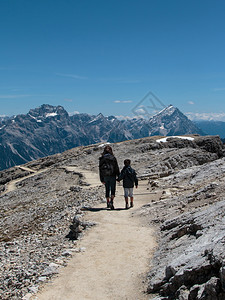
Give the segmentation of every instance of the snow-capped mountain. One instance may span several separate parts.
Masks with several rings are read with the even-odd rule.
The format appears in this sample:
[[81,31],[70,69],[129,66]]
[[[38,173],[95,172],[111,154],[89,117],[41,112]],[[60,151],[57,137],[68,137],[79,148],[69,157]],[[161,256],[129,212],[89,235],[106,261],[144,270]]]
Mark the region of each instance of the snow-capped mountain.
[[152,117],[149,121],[150,130],[149,135],[159,135],[170,136],[174,135],[191,134],[195,133],[202,134],[204,133],[190,120],[177,108],[171,105],[169,105],[169,106],[165,108],[156,115]]
[[176,108],[171,105],[154,116],[149,120],[142,119],[120,120],[113,116],[104,117],[101,113],[96,116],[85,114],[78,114],[70,116],[62,106],[41,105],[43,106],[30,110],[26,115],[18,115],[12,118],[3,118],[0,123],[0,169],[8,168],[15,165],[20,164],[42,157],[62,152],[71,148],[82,145],[86,145],[101,142],[116,142],[155,135],[161,135],[165,136],[170,135],[193,134],[193,133],[204,134],[191,121]]

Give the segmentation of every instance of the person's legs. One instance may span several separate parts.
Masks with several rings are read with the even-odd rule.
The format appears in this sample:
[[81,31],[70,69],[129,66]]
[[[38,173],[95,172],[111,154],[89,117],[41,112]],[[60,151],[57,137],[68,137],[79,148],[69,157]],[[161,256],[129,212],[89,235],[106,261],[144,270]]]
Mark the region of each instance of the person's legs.
[[111,194],[111,198],[114,198],[115,197],[116,185],[116,178],[114,177],[110,177],[110,186]]
[[105,194],[107,202],[107,208],[111,207],[110,206],[110,182],[108,178],[103,179],[105,180]]
[[130,207],[131,207],[135,206],[133,204],[134,197],[133,199],[133,188],[130,188],[129,191],[130,203]]
[[129,208],[128,201],[128,197],[125,197],[125,208],[128,209]]
[[114,203],[113,202],[114,196],[111,196],[111,200],[109,205],[111,209],[114,209]]
[[135,206],[133,204],[133,197],[130,197],[130,207],[131,207]]
[[110,208],[110,198],[106,198],[107,202],[107,208]]
[[128,203],[128,198],[129,188],[124,188],[124,192],[125,204],[125,208],[128,209],[129,208]]
[[114,209],[114,206],[113,201],[115,197],[116,185],[116,178],[114,177],[110,177],[110,183],[111,197],[110,206],[111,204],[111,209]]

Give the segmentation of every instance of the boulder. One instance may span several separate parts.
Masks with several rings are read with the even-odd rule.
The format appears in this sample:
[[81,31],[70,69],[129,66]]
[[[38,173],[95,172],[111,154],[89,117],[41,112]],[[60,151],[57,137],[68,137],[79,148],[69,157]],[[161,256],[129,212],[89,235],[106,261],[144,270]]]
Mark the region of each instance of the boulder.
[[[205,209],[183,214],[173,219],[164,222],[161,227],[161,232],[162,236],[159,247],[155,254],[154,260],[154,266],[149,275],[149,280],[148,293],[159,293],[163,299],[185,299],[196,294],[200,295],[198,299],[224,299],[219,297],[225,297],[224,284],[224,268],[223,266],[225,257],[224,248],[224,242],[225,206],[225,199],[212,205]],[[197,283],[201,288],[195,289]]]

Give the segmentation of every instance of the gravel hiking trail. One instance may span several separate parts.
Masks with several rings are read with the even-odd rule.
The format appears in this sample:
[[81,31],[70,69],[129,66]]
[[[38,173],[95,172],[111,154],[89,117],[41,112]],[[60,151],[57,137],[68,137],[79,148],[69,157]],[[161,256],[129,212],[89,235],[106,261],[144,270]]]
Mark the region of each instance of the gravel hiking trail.
[[6,189],[5,191],[1,193],[1,197],[2,196],[8,193],[17,189],[16,186],[16,184],[24,180],[25,179],[32,177],[36,175],[44,172],[48,170],[49,169],[43,169],[38,171],[30,169],[30,168],[22,166],[16,166],[19,168],[25,171],[31,172],[31,174],[17,179],[13,180],[6,184]]
[[[73,254],[66,267],[60,268],[58,275],[49,282],[43,285],[40,291],[31,299],[44,300],[84,300],[88,299],[97,300],[133,300],[150,299],[150,297],[146,292],[146,276],[150,267],[150,260],[156,245],[153,229],[140,216],[137,212],[141,206],[148,203],[153,199],[157,199],[159,195],[147,191],[147,181],[140,181],[138,189],[134,188],[134,207],[126,210],[124,208],[123,188],[121,184],[117,184],[117,190],[116,197],[114,201],[115,206],[115,210],[106,209],[106,203],[99,204],[85,212],[84,218],[89,221],[95,221],[96,225],[87,230],[82,238],[77,242],[76,248],[82,250]],[[98,174],[85,170],[78,170],[85,176],[85,181],[90,183],[92,187],[100,185]]]

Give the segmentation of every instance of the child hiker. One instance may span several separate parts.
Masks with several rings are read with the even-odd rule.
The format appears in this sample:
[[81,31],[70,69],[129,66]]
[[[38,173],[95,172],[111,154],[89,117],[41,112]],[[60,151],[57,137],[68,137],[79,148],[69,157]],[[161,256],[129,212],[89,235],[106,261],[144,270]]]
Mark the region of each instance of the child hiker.
[[131,162],[131,160],[129,159],[125,159],[124,162],[124,166],[118,178],[118,182],[119,181],[123,180],[124,193],[125,201],[125,208],[127,209],[129,208],[128,201],[128,197],[130,197],[130,207],[133,207],[133,199],[134,201],[133,194],[133,188],[135,183],[136,189],[138,186],[138,181],[135,170],[130,166]]

